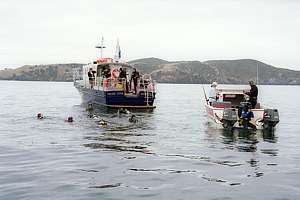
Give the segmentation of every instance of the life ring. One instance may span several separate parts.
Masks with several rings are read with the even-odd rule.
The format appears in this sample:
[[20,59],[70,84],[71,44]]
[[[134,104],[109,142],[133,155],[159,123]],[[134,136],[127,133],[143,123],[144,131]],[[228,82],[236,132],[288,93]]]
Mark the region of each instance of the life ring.
[[112,70],[111,75],[113,79],[117,79],[118,78],[120,73],[118,69],[116,68]]
[[108,79],[104,79],[103,82],[104,87],[108,87],[109,85],[109,80]]

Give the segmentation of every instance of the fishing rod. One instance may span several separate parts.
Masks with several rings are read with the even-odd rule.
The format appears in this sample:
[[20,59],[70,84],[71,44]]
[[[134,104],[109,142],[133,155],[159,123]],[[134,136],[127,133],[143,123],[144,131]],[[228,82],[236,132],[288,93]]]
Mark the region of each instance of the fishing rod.
[[204,96],[207,104],[208,106],[208,101],[209,101],[206,94],[205,90],[203,86],[203,85],[202,83],[202,87],[204,94]]

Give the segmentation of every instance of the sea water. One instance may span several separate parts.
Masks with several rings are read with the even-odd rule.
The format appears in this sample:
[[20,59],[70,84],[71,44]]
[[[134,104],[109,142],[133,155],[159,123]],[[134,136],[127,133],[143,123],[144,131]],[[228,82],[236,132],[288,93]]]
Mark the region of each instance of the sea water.
[[[279,110],[280,121],[274,132],[228,131],[217,129],[208,120],[204,108],[205,101],[201,85],[158,84],[157,89],[156,109],[152,112],[136,112],[138,123],[130,123],[128,120],[131,114],[118,114],[114,112],[95,112],[92,118],[81,103],[80,95],[71,83],[59,82],[28,82],[0,81],[0,199],[65,199],[214,199],[300,199],[300,104],[300,86],[259,86],[259,97],[261,104]],[[43,113],[46,119],[40,120],[36,119],[36,113]],[[74,119],[74,123],[68,123],[64,120],[71,115]],[[101,119],[107,122],[107,125],[98,124]]]

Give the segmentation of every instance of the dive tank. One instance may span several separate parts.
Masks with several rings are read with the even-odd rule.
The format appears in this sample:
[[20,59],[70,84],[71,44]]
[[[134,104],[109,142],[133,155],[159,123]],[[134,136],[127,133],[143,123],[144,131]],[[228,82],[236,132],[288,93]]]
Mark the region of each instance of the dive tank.
[[264,110],[263,123],[263,127],[266,129],[271,129],[275,127],[279,121],[279,114],[277,109],[266,109]]

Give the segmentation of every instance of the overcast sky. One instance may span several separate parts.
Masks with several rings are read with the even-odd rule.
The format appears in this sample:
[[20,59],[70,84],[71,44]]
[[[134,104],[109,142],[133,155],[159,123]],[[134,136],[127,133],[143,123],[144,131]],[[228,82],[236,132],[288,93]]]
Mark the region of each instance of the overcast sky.
[[85,63],[94,59],[100,53],[94,47],[103,35],[107,48],[103,54],[107,57],[113,57],[117,38],[119,38],[123,59],[128,60],[147,57],[156,57],[168,60],[197,60],[202,61],[214,59],[233,59],[248,58],[257,59],[272,65],[280,67],[300,70],[300,1],[296,0],[163,0],[55,0],[48,1],[36,0],[0,0],[0,68],[9,67],[15,67],[27,64],[43,64],[76,62]]

